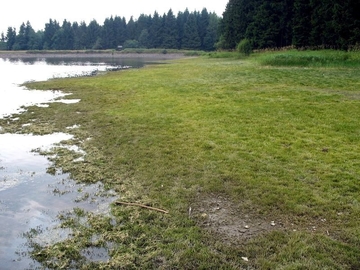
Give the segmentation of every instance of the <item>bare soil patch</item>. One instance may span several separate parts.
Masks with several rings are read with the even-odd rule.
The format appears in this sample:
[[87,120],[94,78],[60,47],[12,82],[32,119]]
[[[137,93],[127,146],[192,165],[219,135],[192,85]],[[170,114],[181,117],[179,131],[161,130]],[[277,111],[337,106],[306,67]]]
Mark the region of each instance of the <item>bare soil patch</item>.
[[244,209],[240,205],[236,204],[229,199],[219,195],[212,194],[211,196],[207,197],[196,203],[193,208],[188,213],[197,220],[200,226],[209,231],[218,235],[225,241],[230,243],[249,239],[258,235],[266,233],[275,230],[284,229],[284,226],[281,222],[276,224],[275,220],[270,220],[255,213]]
[[301,222],[295,217],[278,216],[280,214],[269,215],[265,216],[258,213],[255,208],[244,207],[241,203],[234,202],[230,199],[220,195],[211,194],[211,195],[198,200],[189,210],[189,215],[196,220],[199,226],[217,236],[219,240],[229,244],[239,243],[249,239],[275,231],[286,231],[290,232],[303,231],[325,234],[329,236],[329,227],[326,218],[320,218],[312,221],[308,220]]

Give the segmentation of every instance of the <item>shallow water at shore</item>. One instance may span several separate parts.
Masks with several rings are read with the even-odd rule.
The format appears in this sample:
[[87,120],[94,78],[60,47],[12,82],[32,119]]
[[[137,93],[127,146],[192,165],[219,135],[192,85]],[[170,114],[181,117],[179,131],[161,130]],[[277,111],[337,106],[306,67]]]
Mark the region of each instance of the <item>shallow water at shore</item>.
[[41,81],[53,78],[79,76],[89,75],[94,71],[104,71],[114,65],[109,65],[103,62],[101,63],[92,63],[85,60],[84,62],[73,62],[72,60],[68,62],[62,61],[55,64],[50,64],[44,59],[36,59],[29,61],[29,59],[4,59],[0,58],[0,72],[1,76],[0,85],[0,118],[12,114],[24,111],[23,106],[27,106],[45,103],[65,96],[65,94],[58,91],[43,91],[29,90],[19,85],[28,81]]
[[[105,192],[101,184],[87,185],[76,184],[67,174],[58,173],[51,175],[45,171],[49,163],[47,158],[30,151],[34,149],[46,149],[58,141],[69,139],[73,136],[62,133],[58,133],[44,136],[35,136],[15,134],[0,134],[0,180],[0,228],[0,259],[1,265],[7,269],[25,269],[30,264],[37,265],[27,255],[27,241],[22,235],[33,228],[45,234],[42,241],[55,242],[68,237],[71,231],[57,229],[58,222],[57,216],[60,211],[71,211],[75,206],[88,211],[105,213],[109,211],[109,204],[116,198]],[[100,197],[99,193],[108,195]]]
[[[45,156],[40,155],[37,151],[48,149],[63,140],[71,139],[72,135],[64,133],[59,133],[42,136],[4,133],[0,126],[0,228],[0,269],[35,269],[41,266],[29,257],[29,244],[25,236],[26,233],[32,230],[39,232],[37,241],[56,242],[70,237],[71,230],[57,228],[59,223],[58,214],[62,212],[71,212],[74,207],[97,213],[105,214],[110,211],[109,204],[117,197],[112,192],[105,192],[101,183],[90,185],[78,184],[67,175],[58,170],[54,175],[47,173],[47,169],[51,164]],[[33,63],[27,63],[19,60],[15,61],[0,59],[0,71],[3,75],[0,84],[0,119],[5,117],[10,121],[14,121],[12,114],[26,111],[26,106],[37,105],[45,107],[50,102],[65,102],[69,100],[60,100],[66,95],[59,91],[44,91],[28,90],[18,85],[24,82],[36,80],[44,80],[55,77],[65,77],[77,75],[82,75],[95,69],[104,70],[110,66],[105,63],[100,65],[86,62],[74,64],[47,64],[44,59]],[[106,259],[107,253],[98,251],[102,254],[102,259]],[[72,102],[81,102],[78,100],[70,100]],[[87,252],[97,252],[91,250]]]

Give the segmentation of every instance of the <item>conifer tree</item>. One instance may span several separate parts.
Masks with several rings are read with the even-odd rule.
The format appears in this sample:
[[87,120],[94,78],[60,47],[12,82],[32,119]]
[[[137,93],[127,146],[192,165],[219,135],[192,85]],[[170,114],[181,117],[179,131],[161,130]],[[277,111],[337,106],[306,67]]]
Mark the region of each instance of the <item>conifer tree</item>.
[[88,48],[92,49],[95,45],[99,46],[99,41],[101,31],[101,27],[100,26],[94,18],[89,24],[87,28],[87,33],[86,38],[87,36],[87,41],[86,43]]
[[257,5],[256,0],[229,0],[224,13],[222,22],[221,31],[224,44],[225,48],[231,49],[235,48],[238,42],[246,37],[245,35],[247,30],[248,26],[252,21],[254,10]]
[[143,48],[149,48],[150,44],[149,39],[149,33],[147,29],[143,29],[139,37],[139,46]]
[[6,45],[7,50],[11,50],[15,49],[13,47],[15,43],[16,39],[16,29],[12,27],[8,27],[6,37],[7,42]]
[[136,19],[135,26],[136,24],[135,31],[135,39],[139,39],[144,29],[148,30],[150,29],[151,21],[151,16],[147,15],[141,14],[137,20]]
[[171,9],[170,9],[166,15],[164,17],[163,37],[162,42],[162,47],[165,48],[172,49],[176,49],[177,47],[177,38],[178,34],[177,29],[177,24],[176,19]]
[[191,49],[195,50],[200,49],[201,45],[201,42],[198,30],[196,19],[196,17],[194,13],[190,13],[184,26],[184,35],[182,43],[182,48],[185,49]]
[[43,31],[39,31],[35,32],[30,23],[28,21],[26,28],[26,33],[28,36],[28,49],[31,50],[41,50],[43,47]]
[[60,29],[60,27],[57,21],[55,20],[50,19],[49,21],[50,22],[45,24],[44,37],[44,41],[43,48],[47,50],[51,49],[55,49],[53,47],[53,38],[58,29]]
[[294,45],[299,48],[300,47],[308,46],[310,44],[311,22],[311,15],[310,0],[294,0],[293,31],[293,45]]
[[20,26],[18,34],[16,36],[15,44],[13,46],[14,50],[27,50],[27,38],[25,32],[26,27],[24,23],[23,22]]
[[153,16],[152,22],[149,33],[150,35],[150,43],[152,48],[161,48],[163,36],[163,21],[162,19],[156,11]]
[[184,35],[184,27],[188,17],[190,13],[189,12],[187,8],[184,12],[178,12],[177,19],[177,33],[178,31],[177,44],[179,49],[182,48],[182,43]]
[[73,24],[74,34],[75,32],[74,47],[76,49],[86,49],[87,47],[87,36],[86,38],[87,32],[87,26],[85,22],[83,20],[79,25],[76,23]]
[[204,39],[203,45],[203,49],[207,51],[211,51],[215,49],[215,45],[218,40],[218,31],[220,20],[220,18],[214,13],[210,13],[209,16],[209,22]]
[[135,40],[136,27],[133,17],[131,16],[129,21],[126,26],[126,39],[129,40]]
[[66,20],[64,20],[61,29],[62,29],[61,42],[62,42],[61,47],[64,50],[70,50],[74,49],[74,44],[75,40],[74,35],[74,31],[72,27],[72,24]]
[[114,26],[116,33],[116,47],[122,45],[123,45],[126,40],[126,20],[124,17],[122,18],[118,16],[116,16],[114,20]]
[[205,7],[199,15],[198,24],[198,31],[201,42],[201,49],[204,49],[204,39],[207,33],[209,22],[209,14],[206,8]]
[[114,18],[111,16],[110,18],[106,18],[103,25],[102,30],[102,36],[103,44],[104,48],[116,48],[117,44],[116,39],[116,31],[115,27]]
[[247,39],[251,40],[253,46],[257,48],[263,48],[280,47],[288,45],[285,37],[288,35],[287,31],[289,31],[286,26],[287,10],[286,1],[282,0],[277,0],[273,1],[269,0],[264,0],[256,3],[260,6],[254,6],[254,14],[251,21],[248,26],[245,35]]

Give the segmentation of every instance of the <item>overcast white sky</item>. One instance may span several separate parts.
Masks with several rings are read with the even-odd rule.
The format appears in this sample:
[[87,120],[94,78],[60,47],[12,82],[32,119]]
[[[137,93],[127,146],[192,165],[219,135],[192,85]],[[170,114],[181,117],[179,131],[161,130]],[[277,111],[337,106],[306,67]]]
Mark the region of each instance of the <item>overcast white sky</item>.
[[100,25],[103,25],[104,20],[113,16],[125,17],[127,22],[132,15],[136,20],[140,14],[151,15],[156,11],[161,15],[168,12],[170,7],[175,15],[180,11],[184,11],[187,7],[190,12],[195,10],[200,11],[205,7],[210,12],[214,12],[221,17],[229,0],[135,0],[101,0],[97,1],[91,0],[62,0],[58,1],[40,0],[18,0],[16,1],[7,1],[2,4],[3,8],[0,17],[0,33],[4,32],[5,36],[8,27],[14,27],[18,30],[22,22],[30,22],[35,31],[44,29],[45,24],[50,18],[56,20],[61,24],[64,19],[71,22],[78,22],[85,21],[87,25],[91,20],[95,19]]

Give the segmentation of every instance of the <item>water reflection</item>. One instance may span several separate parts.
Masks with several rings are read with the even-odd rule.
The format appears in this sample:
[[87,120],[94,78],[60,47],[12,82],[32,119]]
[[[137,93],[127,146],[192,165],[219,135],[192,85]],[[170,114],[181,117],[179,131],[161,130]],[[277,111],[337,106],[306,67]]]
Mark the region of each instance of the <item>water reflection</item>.
[[74,57],[28,57],[24,58],[8,58],[2,59],[11,63],[19,63],[27,65],[32,65],[37,64],[41,61],[47,65],[53,65],[60,66],[58,65],[77,66],[104,66],[102,65],[111,66],[130,66],[134,68],[138,68],[143,67],[146,61],[142,57],[134,58],[129,58],[95,57],[80,57],[82,58]]

